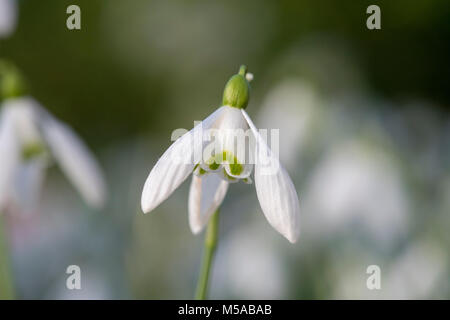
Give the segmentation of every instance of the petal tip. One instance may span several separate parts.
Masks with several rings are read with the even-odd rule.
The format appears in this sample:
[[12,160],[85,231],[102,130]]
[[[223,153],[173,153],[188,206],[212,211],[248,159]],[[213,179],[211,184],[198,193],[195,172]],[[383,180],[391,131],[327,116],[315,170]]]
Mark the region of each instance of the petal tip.
[[141,209],[144,214],[145,214],[149,213],[152,209],[150,205],[143,199],[141,202]]
[[141,203],[141,209],[144,214],[145,214],[151,211],[151,206],[148,202],[145,195],[145,187],[144,190],[142,194]]
[[298,240],[299,236],[297,235],[289,235],[291,236],[286,236],[287,239],[291,244],[295,244]]
[[190,224],[190,227],[191,231],[194,235],[198,235],[202,230],[202,227],[197,225]]
[[297,242],[299,238],[300,232],[299,227],[298,229],[298,225],[297,227],[290,227],[292,228],[286,231],[288,232],[283,233],[283,235],[289,242],[293,244]]

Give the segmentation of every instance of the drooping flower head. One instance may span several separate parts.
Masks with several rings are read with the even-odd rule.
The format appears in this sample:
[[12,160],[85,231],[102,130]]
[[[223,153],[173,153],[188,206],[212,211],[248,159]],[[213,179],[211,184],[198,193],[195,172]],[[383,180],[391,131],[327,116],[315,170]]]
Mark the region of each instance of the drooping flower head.
[[88,204],[97,208],[103,205],[105,198],[106,188],[101,170],[95,159],[84,144],[70,127],[56,119],[35,100],[25,94],[26,90],[23,79],[17,69],[9,63],[0,60],[0,187],[0,212],[12,202],[24,211],[34,210],[46,168],[51,165],[52,160],[56,161],[68,178],[74,185]]
[[270,149],[265,140],[255,126],[245,110],[248,104],[250,91],[249,81],[253,78],[242,65],[238,74],[233,75],[227,83],[224,90],[222,106],[188,132],[175,141],[161,157],[151,171],[144,185],[141,202],[143,213],[150,212],[169,196],[189,175],[193,173],[189,197],[189,219],[191,230],[195,233],[200,232],[223,201],[230,183],[241,181],[248,183],[252,182],[251,176],[253,172],[257,194],[262,210],[270,224],[291,242],[295,242],[299,234],[299,204],[296,190],[287,172],[280,164],[277,154]]

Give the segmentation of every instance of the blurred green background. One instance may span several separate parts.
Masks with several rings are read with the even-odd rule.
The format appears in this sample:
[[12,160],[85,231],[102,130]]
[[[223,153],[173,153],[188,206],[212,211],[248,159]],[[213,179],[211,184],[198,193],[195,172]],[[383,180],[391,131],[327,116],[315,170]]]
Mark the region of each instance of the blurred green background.
[[[253,185],[232,185],[223,205],[218,253],[212,276],[211,298],[363,299],[368,298],[450,298],[449,278],[450,210],[450,89],[450,2],[445,0],[395,1],[217,1],[19,0],[17,29],[8,37],[0,39],[0,57],[16,64],[27,78],[30,94],[58,118],[70,124],[94,151],[105,171],[109,189],[108,205],[102,212],[91,212],[56,167],[52,169],[42,192],[41,204],[31,216],[9,218],[6,229],[9,235],[18,298],[154,298],[192,298],[202,251],[202,237],[190,234],[187,217],[188,181],[151,214],[144,216],[138,207],[144,180],[159,156],[170,144],[170,133],[177,128],[189,128],[219,107],[224,83],[244,63],[255,76],[248,111],[259,128],[280,128],[280,155],[298,190],[302,212],[302,231],[298,244],[290,245],[268,225],[260,209]],[[82,267],[82,291],[70,291],[65,288],[65,268],[72,263]],[[366,289],[366,266],[378,264],[382,272],[382,290]],[[66,29],[66,7],[72,3],[81,7],[81,30]],[[377,3],[381,9],[381,30],[366,29],[366,7]]]

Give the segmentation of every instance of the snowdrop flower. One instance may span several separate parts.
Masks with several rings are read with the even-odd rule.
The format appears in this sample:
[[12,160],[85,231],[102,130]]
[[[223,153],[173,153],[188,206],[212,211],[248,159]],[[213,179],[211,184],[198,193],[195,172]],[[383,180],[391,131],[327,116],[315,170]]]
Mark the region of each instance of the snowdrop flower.
[[17,22],[17,5],[16,0],[0,0],[0,38],[5,38],[9,36],[14,30],[16,26]]
[[[6,98],[0,106],[0,211],[4,209],[7,204],[13,203],[27,209],[34,209],[44,175],[45,169],[51,164],[50,160],[54,159],[81,194],[85,201],[90,205],[97,208],[103,204],[105,196],[105,186],[102,174],[99,166],[84,144],[70,128],[55,118],[32,98],[24,95],[19,83],[17,74],[10,66],[0,65],[1,77],[1,93]],[[3,72],[7,67],[9,72]]]
[[[151,211],[167,198],[193,172],[189,198],[189,222],[193,234],[200,232],[223,201],[230,183],[241,181],[251,183],[250,176],[254,168],[255,187],[261,208],[269,223],[292,243],[297,240],[299,233],[299,203],[295,188],[287,172],[281,165],[275,153],[270,149],[246,112],[249,96],[249,86],[246,66],[242,66],[237,74],[231,77],[224,89],[222,106],[188,132],[175,141],[161,157],[151,171],[144,185],[141,202],[142,210],[146,213]],[[235,138],[243,131],[254,142],[249,144],[249,155],[254,161],[249,160],[235,145]],[[216,140],[212,143],[208,143],[212,136]],[[214,144],[214,151],[209,149]]]

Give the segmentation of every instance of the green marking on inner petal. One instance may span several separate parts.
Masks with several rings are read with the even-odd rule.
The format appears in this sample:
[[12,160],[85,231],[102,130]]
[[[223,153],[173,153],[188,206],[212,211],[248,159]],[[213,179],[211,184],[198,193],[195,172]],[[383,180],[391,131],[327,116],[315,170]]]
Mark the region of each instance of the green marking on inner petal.
[[40,143],[35,142],[37,143],[32,143],[25,145],[22,149],[22,159],[27,160],[29,160],[44,153],[45,153],[46,150],[44,146]]
[[236,179],[236,178],[231,176],[227,173],[225,169],[223,169],[223,172],[226,177],[231,181],[235,181]]
[[215,156],[211,156],[205,163],[208,165],[209,169],[211,169],[213,171],[217,170],[220,166],[221,161],[216,161],[216,157]]
[[231,173],[232,174],[237,176],[241,174],[243,170],[243,165],[239,163],[237,157],[231,152],[225,150],[222,154],[222,162],[225,162],[229,164]]
[[210,164],[209,163],[209,168],[214,171],[215,169],[216,171],[219,167],[221,165],[215,162],[214,162]]
[[199,168],[199,174],[202,175],[206,173],[206,172],[203,168]]
[[213,156],[206,161],[206,163],[211,170],[214,171],[218,169],[219,169],[221,164],[225,163],[229,165],[231,174],[236,176],[240,175],[243,171],[244,168],[242,164],[239,163],[237,158],[232,152],[224,150],[220,155],[220,153]]
[[230,170],[232,174],[237,176],[241,174],[243,170],[243,169],[242,165],[237,163],[238,164],[230,164]]

